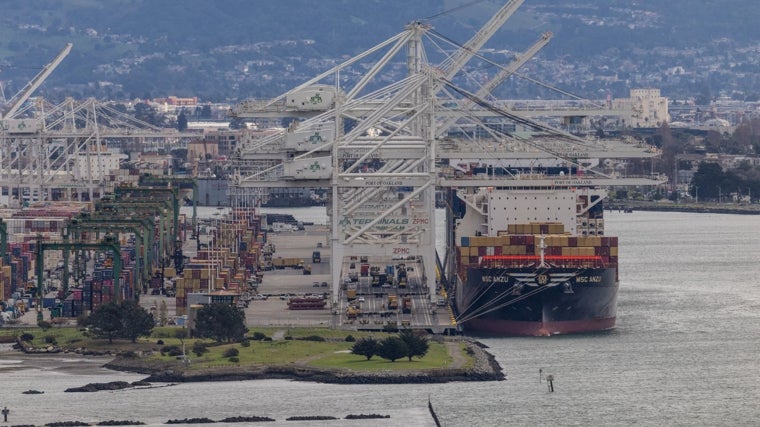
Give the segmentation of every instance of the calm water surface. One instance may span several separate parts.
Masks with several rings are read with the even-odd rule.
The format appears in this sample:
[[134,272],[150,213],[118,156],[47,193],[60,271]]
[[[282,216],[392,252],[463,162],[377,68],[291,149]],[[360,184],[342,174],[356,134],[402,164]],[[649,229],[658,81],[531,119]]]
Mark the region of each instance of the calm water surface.
[[[665,426],[760,426],[760,216],[633,212],[607,214],[606,234],[620,236],[620,289],[617,328],[612,332],[561,337],[484,339],[507,373],[508,381],[427,385],[357,386],[328,385],[274,380],[221,383],[184,384],[146,389],[91,393],[62,393],[65,388],[93,382],[142,379],[140,375],[110,372],[82,359],[31,362],[12,353],[0,356],[0,404],[12,408],[10,422],[42,424],[57,420],[80,420],[135,419],[157,426],[172,418],[203,417],[218,419],[234,415],[263,415],[279,420],[271,425],[433,426],[425,405],[430,396],[444,426]],[[391,414],[392,419],[375,421],[285,422],[287,416],[320,414],[341,417],[353,413]],[[551,394],[539,378],[539,368],[555,376],[555,392]],[[44,395],[22,395],[27,388],[45,391]],[[303,213],[311,217],[320,216],[309,207]]]

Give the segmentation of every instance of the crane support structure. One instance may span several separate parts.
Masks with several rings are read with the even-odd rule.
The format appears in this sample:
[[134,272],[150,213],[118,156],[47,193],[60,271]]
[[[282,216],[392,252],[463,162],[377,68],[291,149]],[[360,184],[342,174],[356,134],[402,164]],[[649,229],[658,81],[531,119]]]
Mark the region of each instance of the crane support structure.
[[192,205],[193,209],[192,216],[192,224],[193,234],[195,234],[197,229],[197,207],[199,203],[199,198],[198,182],[196,178],[179,177],[171,176],[159,176],[147,174],[140,175],[139,182],[138,182],[140,186],[154,187],[167,186],[172,186],[178,191],[182,189],[191,188],[193,191]]
[[37,308],[38,312],[37,317],[38,322],[43,320],[42,309],[43,288],[44,266],[44,252],[50,250],[63,250],[65,255],[72,250],[109,250],[113,253],[114,267],[113,265],[114,273],[113,283],[114,289],[114,301],[118,302],[122,300],[121,290],[119,286],[119,278],[121,274],[122,264],[120,254],[120,247],[118,241],[111,236],[107,236],[102,243],[73,243],[65,241],[68,237],[64,234],[64,242],[51,243],[43,242],[41,237],[37,238],[35,272],[37,279]]
[[[76,217],[69,222],[68,228],[68,232],[79,240],[81,236],[80,232],[85,231],[103,231],[115,233],[123,233],[125,232],[134,234],[136,239],[136,269],[140,274],[134,276],[135,282],[134,281],[135,289],[141,289],[144,282],[150,278],[151,267],[149,254],[153,247],[153,225],[151,221],[145,220],[132,220],[117,218]],[[64,290],[66,290],[66,284],[64,281]]]
[[140,201],[118,202],[106,202],[100,201],[95,203],[95,211],[115,212],[125,216],[146,214],[159,218],[158,228],[159,232],[159,237],[158,241],[159,247],[157,256],[159,257],[160,262],[165,262],[165,258],[170,258],[175,254],[169,249],[174,247],[171,244],[171,238],[175,243],[179,236],[177,231],[172,231],[169,222],[169,217],[171,206],[171,201]]
[[178,188],[135,187],[119,186],[115,188],[115,193],[116,201],[126,203],[147,201],[144,198],[145,195],[152,196],[164,194],[170,196],[173,224],[173,230],[171,234],[172,239],[171,243],[174,250],[178,249],[179,243],[179,210],[180,212]]

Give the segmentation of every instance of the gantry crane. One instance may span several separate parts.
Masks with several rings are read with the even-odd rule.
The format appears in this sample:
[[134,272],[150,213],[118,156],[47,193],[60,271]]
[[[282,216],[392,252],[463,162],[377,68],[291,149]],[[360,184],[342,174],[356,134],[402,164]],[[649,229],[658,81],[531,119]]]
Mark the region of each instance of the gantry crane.
[[111,236],[106,236],[101,243],[83,243],[67,242],[68,236],[64,234],[64,242],[43,242],[41,237],[38,238],[36,244],[36,261],[35,265],[37,281],[37,318],[38,322],[43,320],[42,308],[43,288],[44,266],[44,252],[50,250],[61,250],[65,253],[72,250],[109,250],[112,252],[114,261],[113,269],[114,273],[113,283],[114,289],[114,301],[121,301],[122,297],[121,290],[119,286],[119,278],[121,274],[122,265],[120,255],[120,248],[118,240]]
[[138,185],[145,187],[158,187],[170,185],[174,187],[178,191],[182,189],[192,188],[193,193],[192,206],[193,210],[192,215],[192,232],[194,236],[197,232],[197,210],[199,193],[198,188],[198,182],[196,178],[188,177],[166,176],[159,176],[148,174],[142,174],[139,178]]
[[[333,302],[336,301],[343,257],[354,254],[389,258],[400,256],[423,260],[425,286],[436,277],[434,196],[436,187],[463,187],[502,186],[511,176],[463,178],[445,172],[436,162],[456,158],[495,160],[522,156],[539,159],[549,158],[572,162],[601,154],[626,154],[630,157],[650,157],[657,154],[630,146],[593,143],[510,112],[483,99],[551,39],[551,33],[546,33],[513,63],[501,68],[494,79],[473,93],[457,87],[454,82],[465,65],[524,1],[508,1],[474,36],[446,60],[436,65],[427,64],[422,40],[436,35],[425,22],[412,22],[400,34],[302,84],[267,103],[245,102],[234,108],[236,117],[256,117],[283,111],[306,118],[280,133],[242,143],[233,160],[236,173],[231,193],[240,194],[249,187],[253,191],[275,187],[321,187],[330,189],[329,213],[330,217],[333,288]],[[459,118],[467,118],[490,134],[496,143],[488,147],[478,141],[458,143],[444,149],[437,142]],[[500,132],[491,131],[482,119],[482,113],[506,118],[540,131],[545,140],[525,140]],[[352,87],[317,85],[331,77],[338,81],[339,72],[371,56],[380,57]],[[375,90],[369,90],[370,82],[403,51],[408,72],[405,78]],[[503,141],[514,141],[525,146],[521,153],[500,151]],[[643,179],[626,182],[645,185],[657,184],[660,180]],[[557,141],[570,142],[572,149],[559,150],[553,145]],[[309,103],[317,92],[331,103]],[[444,107],[453,95],[460,110]],[[580,180],[569,179],[553,185],[580,185]],[[431,300],[435,294],[435,286],[427,286]],[[297,115],[298,105],[304,112]]]
[[[131,233],[135,235],[136,243],[135,247],[136,253],[136,272],[133,284],[135,289],[139,290],[143,288],[142,284],[150,278],[152,270],[149,254],[153,247],[154,223],[147,219],[125,219],[116,217],[81,215],[71,219],[67,227],[69,234],[74,237],[77,241],[81,241],[81,232],[102,231],[113,233]],[[64,279],[64,293],[67,289],[67,283]],[[66,264],[64,267],[64,278],[67,272]],[[64,265],[67,258],[64,257]]]

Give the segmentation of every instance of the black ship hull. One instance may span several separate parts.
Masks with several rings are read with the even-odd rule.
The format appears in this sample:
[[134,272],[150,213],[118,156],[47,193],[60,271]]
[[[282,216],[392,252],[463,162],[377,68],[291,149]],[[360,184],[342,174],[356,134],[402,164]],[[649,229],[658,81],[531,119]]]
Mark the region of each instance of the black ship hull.
[[467,268],[467,280],[456,292],[457,308],[465,330],[469,332],[503,336],[540,336],[597,331],[609,329],[615,327],[618,285],[616,268],[501,268],[481,268]]

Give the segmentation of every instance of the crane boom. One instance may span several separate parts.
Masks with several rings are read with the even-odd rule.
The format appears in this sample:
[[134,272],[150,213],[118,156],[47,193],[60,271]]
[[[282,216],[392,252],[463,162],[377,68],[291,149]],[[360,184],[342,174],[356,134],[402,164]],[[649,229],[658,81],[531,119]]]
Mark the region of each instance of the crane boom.
[[[516,58],[511,63],[504,67],[490,80],[481,87],[475,94],[478,98],[484,98],[492,92],[495,88],[516,71],[529,60],[553,38],[553,32],[547,31],[541,35],[539,39],[528,49]],[[455,116],[448,119],[443,125],[439,127],[437,132],[439,136],[448,130],[456,121],[457,117]],[[470,100],[465,99],[462,109],[468,110],[475,104]]]
[[11,100],[9,109],[4,114],[1,118],[8,118],[13,116],[21,106],[55,69],[69,53],[73,45],[72,43],[68,43],[50,63],[44,66],[42,70],[30,81]]
[[522,4],[525,0],[511,0],[500,8],[484,26],[465,44],[452,56],[446,65],[441,68],[445,70],[444,76],[447,80],[451,80],[472,57],[476,52],[480,50],[483,46],[497,30],[501,28],[506,21]]

